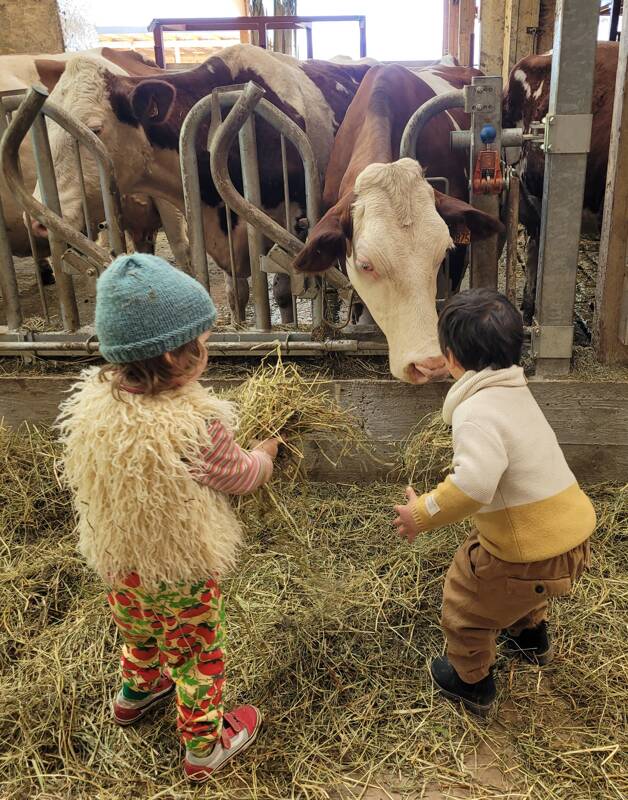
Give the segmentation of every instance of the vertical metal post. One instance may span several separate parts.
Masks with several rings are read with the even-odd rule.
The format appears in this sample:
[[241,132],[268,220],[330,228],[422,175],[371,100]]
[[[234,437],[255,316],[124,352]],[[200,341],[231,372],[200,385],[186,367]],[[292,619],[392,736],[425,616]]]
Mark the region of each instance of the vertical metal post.
[[[499,195],[474,194],[472,189],[473,171],[478,153],[484,146],[480,138],[480,132],[485,125],[492,125],[496,132],[496,137],[492,146],[501,154],[501,107],[502,85],[501,77],[473,77],[471,86],[465,94],[470,101],[464,109],[472,113],[471,124],[470,170],[469,179],[471,204],[476,208],[495,217],[499,217]],[[496,234],[488,238],[471,244],[471,288],[483,287],[497,288],[498,262],[498,238]]]
[[305,26],[306,33],[307,47],[307,59],[313,59],[313,38],[312,23],[307,23]]
[[82,162],[78,140],[73,140],[73,146],[77,163],[78,176],[81,193],[84,221],[87,238],[95,240],[97,235],[96,230],[93,226],[90,218],[86,195],[84,178],[82,168]]
[[4,216],[1,199],[0,200],[0,282],[6,313],[7,325],[10,330],[18,330],[22,323],[22,315],[15,269]]
[[533,348],[537,358],[537,374],[541,376],[565,374],[569,372],[573,341],[573,318],[581,221],[587,156],[590,142],[592,93],[594,76],[599,5],[588,0],[571,0],[557,3],[549,103],[546,126],[545,148],[546,152],[541,223],[536,305],[538,323],[533,330]]
[[[269,331],[271,327],[271,322],[267,275],[261,269],[260,257],[264,254],[263,235],[253,225],[247,224],[251,279],[255,308],[256,327],[259,331]],[[261,196],[254,116],[250,114],[239,133],[240,154],[242,170],[244,198],[261,209]]]
[[510,176],[507,198],[507,218],[506,263],[505,292],[508,299],[516,306],[516,298],[517,290],[516,281],[517,251],[519,216],[519,200],[520,194],[519,177],[514,171]]
[[164,43],[163,30],[160,24],[157,24],[154,29],[154,43],[155,61],[158,66],[165,69],[165,48]]
[[366,35],[366,18],[362,17],[359,21],[360,48],[360,57],[365,58],[367,54]]
[[[61,208],[45,119],[42,114],[38,114],[33,123],[31,130],[32,140],[39,184],[41,189],[43,203],[61,217]],[[49,238],[53,269],[60,300],[62,322],[67,331],[76,331],[80,325],[78,309],[73,283],[71,276],[65,273],[62,268],[62,257],[64,250],[64,244],[49,229]]]

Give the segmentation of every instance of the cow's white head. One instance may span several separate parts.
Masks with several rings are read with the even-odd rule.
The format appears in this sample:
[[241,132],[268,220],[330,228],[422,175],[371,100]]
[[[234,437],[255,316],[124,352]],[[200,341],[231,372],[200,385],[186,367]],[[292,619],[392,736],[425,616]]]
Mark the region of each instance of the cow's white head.
[[389,347],[391,373],[400,379],[417,384],[447,376],[437,337],[436,282],[438,270],[449,248],[453,246],[450,228],[460,231],[466,228],[472,237],[481,238],[503,229],[500,222],[460,201],[434,191],[425,178],[419,164],[411,159],[402,159],[393,163],[368,165],[357,177],[353,193],[344,196],[321,220],[311,233],[305,248],[295,262],[297,269],[317,272],[328,268],[337,259],[346,264],[347,273],[355,289],[386,336]]
[[[117,86],[120,92],[119,100],[128,102],[128,91],[122,92],[123,82],[132,80],[117,66],[103,59],[81,56],[76,56],[68,60],[63,72],[49,98],[70,114],[74,119],[83,123],[102,141],[115,163],[116,181],[122,192],[131,191],[146,170],[149,162],[150,147],[144,129],[130,117],[129,124],[121,124],[119,108],[114,113],[112,89]],[[83,227],[83,210],[77,160],[73,136],[54,122],[48,122],[48,128],[51,151],[55,168],[62,213],[68,223],[79,229]],[[97,163],[85,148],[81,147],[80,152],[88,212],[92,221],[97,223],[105,219]],[[35,221],[34,230],[39,235],[47,235],[46,228]],[[34,195],[41,200],[41,191],[38,184]]]

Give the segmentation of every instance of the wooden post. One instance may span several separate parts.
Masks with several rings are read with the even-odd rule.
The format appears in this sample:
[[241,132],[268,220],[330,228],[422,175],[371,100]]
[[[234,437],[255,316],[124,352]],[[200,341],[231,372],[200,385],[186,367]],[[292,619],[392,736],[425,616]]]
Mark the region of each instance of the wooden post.
[[541,0],[540,5],[538,26],[539,28],[539,35],[537,39],[537,53],[546,53],[553,47],[554,27],[557,0]]
[[474,29],[476,10],[475,0],[459,0],[459,16],[458,39],[458,57],[459,61],[462,66],[473,66],[473,51]]
[[498,76],[502,74],[504,39],[504,29],[505,7],[504,0],[482,0],[480,8],[480,59],[479,68],[486,76]]
[[628,4],[624,4],[612,124],[603,221],[600,244],[596,297],[596,310],[594,322],[594,340],[598,359],[605,363],[628,363],[628,120],[628,33]]
[[[533,53],[536,48],[536,42],[539,25],[540,0],[505,0],[503,67],[503,78],[505,84],[513,66],[522,58]],[[533,29],[533,33],[528,30]]]
[[[249,5],[248,0],[235,0],[235,4],[237,8],[236,14],[243,17],[245,16],[249,16]],[[243,44],[250,44],[251,42],[250,31],[241,30],[239,34],[240,38],[240,42]]]
[[460,11],[459,0],[449,0],[449,10],[448,53],[456,59],[459,57],[458,47],[459,31],[459,13]]

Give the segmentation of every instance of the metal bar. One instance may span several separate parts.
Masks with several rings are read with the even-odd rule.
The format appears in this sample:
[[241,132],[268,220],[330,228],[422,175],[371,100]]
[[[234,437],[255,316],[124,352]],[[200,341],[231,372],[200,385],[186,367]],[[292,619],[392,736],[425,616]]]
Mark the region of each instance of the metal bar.
[[[610,42],[618,41],[618,26],[620,14],[620,9],[622,4],[622,0],[612,0],[609,39]],[[622,35],[626,35],[628,32],[622,31]]]
[[[256,323],[258,329],[264,331],[271,330],[271,321],[267,274],[261,271],[260,257],[264,254],[263,236],[260,230],[251,223],[247,223],[247,229],[252,289],[254,299]],[[257,207],[261,209],[261,193],[254,117],[249,112],[239,132],[239,142],[244,196],[247,201]],[[259,98],[263,94],[259,89]]]
[[40,266],[40,256],[38,245],[32,231],[32,219],[25,211],[25,224],[29,241],[29,245],[33,259],[35,270],[35,274],[42,311],[46,323],[50,324],[50,317],[48,304],[43,283]]
[[519,215],[519,176],[513,172],[510,176],[507,198],[507,214],[506,267],[505,282],[506,296],[516,306],[517,292],[516,278],[517,256],[517,250]]
[[[502,129],[502,148],[515,147],[521,147],[523,142],[532,138],[532,134],[524,135],[522,128],[509,128],[507,129]],[[468,150],[471,144],[471,140],[472,132],[468,130],[459,130],[450,132],[450,143],[452,151],[463,150]]]
[[[301,340],[293,341],[278,338],[269,341],[257,342],[227,341],[206,344],[209,356],[262,355],[280,350],[283,354],[306,355],[315,355],[325,352],[337,352],[364,355],[368,354],[387,355],[388,349],[386,342],[374,342],[354,340],[305,341]],[[32,353],[36,352],[53,353],[82,353],[99,354],[99,346],[96,341],[88,340],[82,342],[54,340],[50,341],[28,341],[18,340],[12,341],[0,340],[0,354]]]
[[427,123],[435,116],[445,110],[456,108],[463,108],[465,104],[463,91],[455,90],[437,96],[429,100],[416,110],[407,123],[402,136],[400,147],[400,158],[406,157],[415,159],[418,139]]
[[91,221],[87,202],[80,150],[79,142],[73,138],[73,146],[77,162],[78,175],[81,194],[84,221],[86,234],[89,239],[94,240],[96,237]]
[[3,211],[2,203],[0,197],[0,286],[2,290],[8,327],[12,330],[18,330],[22,324],[22,313],[16,274]]
[[162,26],[158,22],[153,29],[155,61],[158,66],[165,69],[165,50],[163,32]]
[[312,29],[311,24],[305,27],[306,32],[307,52],[307,59],[313,59],[313,33]]
[[[61,208],[45,119],[42,115],[37,115],[33,121],[31,128],[32,141],[38,179],[42,198],[46,206],[57,215],[61,216]],[[66,330],[75,331],[80,325],[78,307],[72,277],[64,272],[62,268],[62,256],[65,249],[65,244],[55,231],[49,230],[49,237],[52,265],[59,298],[62,322]]]
[[[499,195],[495,194],[474,194],[472,186],[475,163],[479,153],[485,147],[479,136],[484,126],[490,125],[494,128],[496,136],[491,148],[496,150],[501,159],[502,77],[484,77],[474,76],[471,85],[467,90],[467,95],[473,98],[470,110],[472,114],[471,118],[470,179],[470,203],[476,208],[494,217],[499,219]],[[471,265],[471,288],[485,287],[497,289],[498,277],[498,236],[495,234],[485,239],[471,243],[470,261]]]
[[229,253],[230,269],[234,299],[234,309],[232,309],[235,324],[240,325],[246,321],[241,318],[240,305],[240,298],[237,272],[234,248],[231,211],[229,207],[225,206]]
[[367,54],[366,33],[366,17],[363,16],[359,18],[359,26],[360,48],[360,57],[365,58]]
[[107,265],[110,260],[109,252],[66,223],[62,217],[34,198],[29,190],[24,186],[18,166],[19,147],[42,107],[46,104],[45,113],[67,130],[82,141],[99,162],[102,160],[106,170],[110,172],[113,181],[113,165],[102,143],[85,125],[70,118],[65,111],[46,100],[49,92],[42,86],[36,86],[31,88],[23,101],[15,111],[13,117],[0,145],[0,165],[8,188],[28,215],[36,219],[85,256],[94,265],[101,268]]
[[[303,247],[302,242],[266,214],[255,207],[239,194],[233,185],[228,170],[228,156],[232,142],[254,107],[255,112],[288,138],[298,151],[304,166],[308,220],[312,227],[319,214],[320,183],[318,169],[311,145],[306,135],[296,124],[269,102],[260,98],[264,91],[251,82],[242,92],[226,92],[220,96],[221,105],[236,104],[214,135],[210,159],[212,177],[220,195],[236,214],[259,228],[267,238],[281,246],[289,255],[296,257]],[[349,280],[338,270],[333,268],[326,272],[327,281],[341,290],[350,288]],[[202,106],[209,98],[203,98],[196,106]]]
[[[290,204],[289,181],[287,162],[286,142],[284,134],[280,134],[280,144],[282,163],[282,171],[284,195],[285,217],[285,224],[286,230],[290,231]],[[291,295],[293,318],[293,325],[298,331],[298,306],[296,297],[293,292]]]
[[[197,152],[197,135],[200,125],[214,108],[214,95],[204,98],[191,109],[184,121],[181,129],[179,150],[185,212],[188,228],[191,266],[196,279],[210,292],[209,273],[205,240]],[[214,113],[209,130],[213,133]]]
[[[555,153],[549,150],[546,154],[545,163],[536,305],[538,326],[534,330],[533,347],[537,357],[537,374],[543,376],[569,373],[573,339],[573,320],[579,244],[587,153]],[[557,5],[548,114],[548,120],[554,115],[588,115],[591,111],[599,6],[589,0],[573,0]]]

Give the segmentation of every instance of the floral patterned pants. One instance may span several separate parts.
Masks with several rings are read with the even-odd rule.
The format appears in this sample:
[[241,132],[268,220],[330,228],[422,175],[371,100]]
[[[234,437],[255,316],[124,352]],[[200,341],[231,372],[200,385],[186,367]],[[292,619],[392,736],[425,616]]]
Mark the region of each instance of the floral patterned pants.
[[154,691],[165,671],[175,683],[178,715],[177,727],[186,747],[197,755],[205,755],[221,734],[223,714],[222,694],[224,681],[224,606],[219,586],[214,578],[190,584],[163,585],[157,590],[148,591],[142,587],[139,576],[133,573],[111,588],[107,598],[123,641],[121,663],[124,692],[135,698]]

